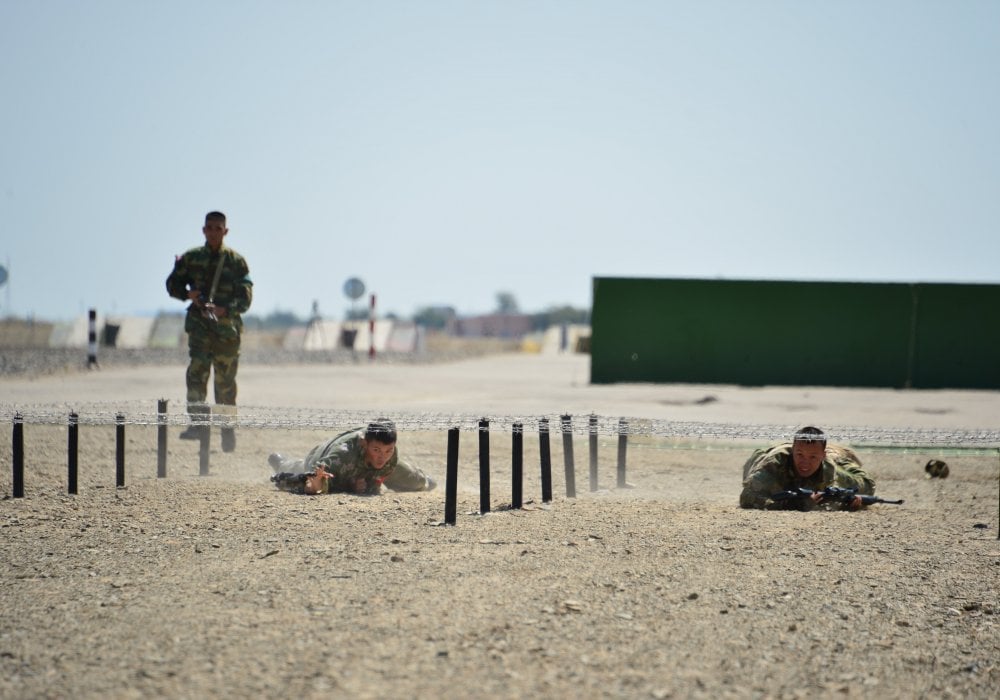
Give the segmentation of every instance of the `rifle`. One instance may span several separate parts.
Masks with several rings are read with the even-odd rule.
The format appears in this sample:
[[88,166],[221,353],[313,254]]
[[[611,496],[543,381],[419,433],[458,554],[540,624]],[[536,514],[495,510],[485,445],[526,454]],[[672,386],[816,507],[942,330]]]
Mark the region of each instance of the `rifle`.
[[311,495],[328,492],[329,484],[327,480],[335,478],[334,474],[328,471],[321,465],[314,468],[313,472],[299,473],[284,472],[273,475],[271,479],[279,489],[289,491]]
[[219,319],[216,313],[216,305],[202,293],[196,301],[195,304],[200,310],[202,316],[213,323],[218,323]]
[[777,502],[789,502],[808,499],[815,493],[820,493],[818,504],[831,503],[838,503],[849,505],[856,497],[860,497],[863,506],[880,503],[900,505],[904,503],[903,499],[897,500],[890,500],[871,495],[858,494],[857,488],[844,488],[831,486],[818,491],[802,487],[773,494],[770,498]]

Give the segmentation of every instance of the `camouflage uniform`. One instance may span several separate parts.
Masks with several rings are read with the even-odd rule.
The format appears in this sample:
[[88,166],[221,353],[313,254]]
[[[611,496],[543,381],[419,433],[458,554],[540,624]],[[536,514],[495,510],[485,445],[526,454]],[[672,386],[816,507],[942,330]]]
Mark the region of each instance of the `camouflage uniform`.
[[756,450],[743,467],[743,488],[740,498],[740,506],[744,508],[781,509],[793,506],[800,508],[801,504],[777,503],[769,497],[779,492],[799,488],[821,490],[829,486],[857,489],[857,494],[874,495],[875,481],[865,472],[857,455],[850,448],[829,443],[826,448],[826,456],[818,469],[810,477],[802,478],[796,474],[793,464],[791,441]]
[[252,299],[252,283],[246,261],[239,253],[223,245],[216,253],[206,244],[189,250],[176,258],[174,268],[166,281],[166,288],[171,297],[187,301],[188,289],[196,289],[202,292],[207,302],[221,254],[223,258],[222,269],[213,300],[216,306],[226,307],[226,315],[214,321],[202,315],[202,307],[193,302],[188,308],[184,326],[188,336],[190,361],[186,376],[188,410],[192,413],[204,412],[204,408],[196,405],[206,403],[208,378],[213,366],[215,371],[214,383],[215,403],[235,406],[237,391],[236,379],[243,322],[241,316],[250,306]]
[[284,459],[273,468],[280,472],[271,478],[279,489],[300,493],[304,492],[304,476],[321,466],[334,477],[327,480],[327,493],[345,492],[354,493],[356,480],[365,479],[364,493],[368,495],[379,494],[382,484],[395,491],[418,491],[429,490],[433,482],[417,467],[399,458],[397,448],[383,468],[376,470],[366,463],[362,441],[367,428],[357,428],[338,435],[328,441],[313,448],[303,460]]

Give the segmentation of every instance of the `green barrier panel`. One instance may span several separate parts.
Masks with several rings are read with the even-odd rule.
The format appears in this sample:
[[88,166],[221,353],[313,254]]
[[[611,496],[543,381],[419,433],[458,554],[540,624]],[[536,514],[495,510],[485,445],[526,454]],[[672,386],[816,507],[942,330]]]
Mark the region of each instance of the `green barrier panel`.
[[915,285],[915,351],[912,386],[922,388],[1000,389],[1000,285],[930,284]]
[[[987,363],[990,347],[996,347],[1000,331],[990,329],[978,348],[965,348],[970,327],[982,331],[987,310],[1000,308],[1000,285],[916,285],[893,283],[864,283],[615,278],[594,278],[591,351],[591,382],[723,383],[745,385],[1000,388],[998,370]],[[978,326],[969,324],[979,314]]]

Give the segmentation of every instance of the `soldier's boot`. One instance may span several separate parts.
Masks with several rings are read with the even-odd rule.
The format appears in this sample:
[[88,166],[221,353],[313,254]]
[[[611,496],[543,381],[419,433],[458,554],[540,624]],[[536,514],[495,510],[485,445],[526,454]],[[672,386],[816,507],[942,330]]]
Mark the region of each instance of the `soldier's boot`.
[[195,422],[188,426],[185,430],[180,433],[179,438],[183,440],[200,440],[203,432],[209,430],[208,424]]
[[268,457],[268,464],[276,474],[281,470],[282,465],[284,461],[284,457],[279,453],[271,453]]
[[231,427],[221,427],[222,450],[228,453],[233,452],[236,448],[236,438],[235,429]]
[[179,436],[181,440],[200,440],[205,433],[210,429],[209,422],[210,409],[205,403],[189,402],[187,408],[191,423]]

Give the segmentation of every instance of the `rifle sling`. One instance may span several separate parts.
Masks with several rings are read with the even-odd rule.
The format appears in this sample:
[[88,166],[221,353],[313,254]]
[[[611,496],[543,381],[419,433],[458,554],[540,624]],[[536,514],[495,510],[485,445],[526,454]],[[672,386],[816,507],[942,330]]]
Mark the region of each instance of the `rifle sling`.
[[220,245],[219,252],[219,261],[216,268],[210,292],[208,298],[208,302],[214,304],[214,296],[217,290],[218,284],[220,279],[224,261],[223,249]]

